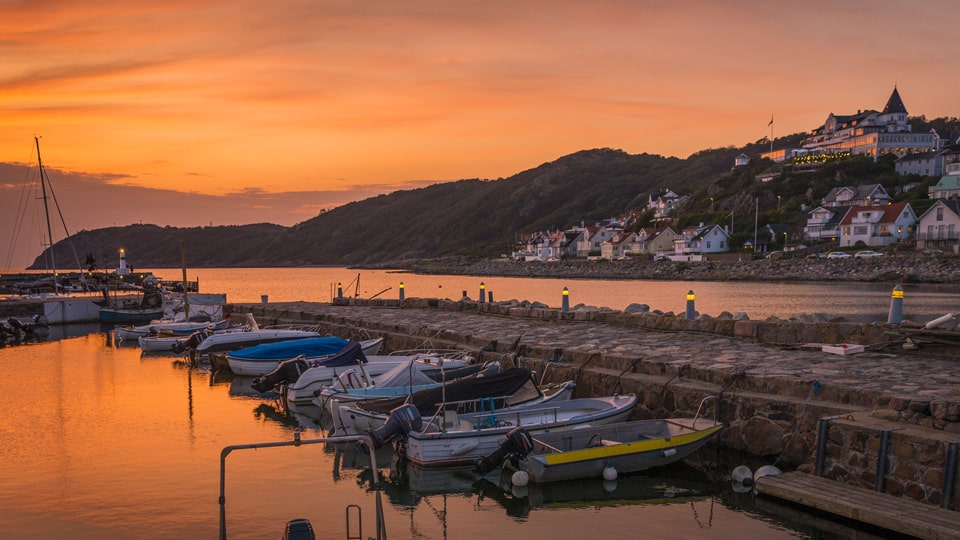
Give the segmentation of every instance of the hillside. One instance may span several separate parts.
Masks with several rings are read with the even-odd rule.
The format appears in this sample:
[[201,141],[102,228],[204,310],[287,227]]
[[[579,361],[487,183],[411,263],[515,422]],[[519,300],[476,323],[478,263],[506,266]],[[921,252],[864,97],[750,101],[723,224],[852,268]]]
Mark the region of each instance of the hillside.
[[[754,235],[754,221],[802,226],[805,216],[804,205],[816,204],[834,186],[881,182],[892,194],[908,182],[920,182],[920,187],[899,197],[912,199],[922,213],[927,187],[937,179],[895,176],[891,159],[849,158],[813,171],[796,171],[756,157],[770,146],[765,140],[743,146],[704,150],[683,159],[647,154],[632,155],[617,149],[584,150],[500,180],[465,180],[394,192],[341,206],[289,228],[271,224],[186,228],[139,225],[83,231],[53,246],[61,268],[90,254],[103,266],[115,267],[118,249],[126,247],[130,263],[143,267],[180,267],[180,240],[186,245],[188,267],[334,265],[363,265],[453,256],[495,257],[513,250],[518,235],[542,230],[567,228],[582,221],[612,217],[646,205],[649,193],[667,188],[690,197],[679,216],[679,227],[700,221],[725,224],[733,219],[735,247]],[[803,134],[794,134],[775,140],[775,147],[797,146]],[[735,157],[742,153],[754,158],[747,167],[731,170]],[[767,183],[758,182],[755,175],[777,169],[781,175]],[[43,269],[43,253],[30,268]]]

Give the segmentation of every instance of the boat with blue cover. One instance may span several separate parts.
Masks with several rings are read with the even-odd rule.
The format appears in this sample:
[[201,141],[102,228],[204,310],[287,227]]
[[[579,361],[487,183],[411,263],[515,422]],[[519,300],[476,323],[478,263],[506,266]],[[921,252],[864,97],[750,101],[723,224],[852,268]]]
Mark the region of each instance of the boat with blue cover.
[[[227,361],[232,372],[238,375],[253,376],[265,375],[276,369],[281,362],[296,358],[302,358],[308,362],[315,360],[332,357],[343,350],[350,342],[342,338],[333,336],[312,337],[261,344],[227,353]],[[361,349],[365,355],[375,355],[382,345],[384,338],[377,338],[360,342]]]

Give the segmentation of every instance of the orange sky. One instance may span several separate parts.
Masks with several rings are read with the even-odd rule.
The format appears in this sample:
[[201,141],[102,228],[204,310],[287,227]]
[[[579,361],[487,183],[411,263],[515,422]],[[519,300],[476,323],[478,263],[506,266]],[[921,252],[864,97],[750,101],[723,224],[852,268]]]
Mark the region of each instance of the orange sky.
[[[752,142],[770,133],[767,124],[773,113],[775,135],[806,131],[820,124],[828,114],[882,108],[895,83],[911,115],[958,116],[958,75],[949,56],[960,5],[952,0],[911,3],[883,0],[868,3],[745,1],[510,1],[466,2],[179,0],[155,2],[0,1],[0,164],[34,163],[33,135],[40,135],[42,156],[59,190],[69,228],[87,229],[138,222],[183,226],[264,221],[290,225],[312,217],[320,210],[376,194],[445,180],[506,177],[580,149],[603,147],[684,157],[701,149]],[[24,174],[0,167],[0,220],[11,219],[10,202],[20,197]]]

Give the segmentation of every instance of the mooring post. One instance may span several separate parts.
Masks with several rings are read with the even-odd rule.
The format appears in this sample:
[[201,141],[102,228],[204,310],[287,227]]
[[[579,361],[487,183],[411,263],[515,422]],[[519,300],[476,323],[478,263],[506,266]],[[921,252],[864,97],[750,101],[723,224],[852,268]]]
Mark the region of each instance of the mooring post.
[[946,509],[952,509],[955,485],[955,478],[957,473],[958,455],[958,451],[960,451],[960,442],[950,442],[947,447],[941,501],[941,506]]
[[399,285],[399,301],[402,302],[404,301],[404,289],[405,287],[403,282],[401,281]]
[[565,286],[562,291],[562,304],[561,311],[565,312],[569,310],[569,289]]
[[903,288],[901,284],[897,284],[892,291],[891,302],[889,311],[887,324],[901,324],[903,317]]
[[337,298],[341,298],[343,297],[343,293],[342,284],[343,283],[339,282],[337,284]]
[[695,319],[695,296],[693,290],[689,290],[686,296],[686,310],[685,317],[687,320],[691,320]]
[[890,438],[891,430],[884,430],[881,432],[877,460],[875,483],[875,491],[883,492],[884,480],[887,470],[887,459],[889,442]]
[[484,282],[481,282],[479,288],[479,298],[478,302],[480,303],[484,303],[486,298],[485,290],[485,286]]
[[826,456],[826,448],[829,424],[829,419],[825,418],[821,418],[819,421],[818,428],[817,449],[815,467],[815,472],[816,476],[823,476]]

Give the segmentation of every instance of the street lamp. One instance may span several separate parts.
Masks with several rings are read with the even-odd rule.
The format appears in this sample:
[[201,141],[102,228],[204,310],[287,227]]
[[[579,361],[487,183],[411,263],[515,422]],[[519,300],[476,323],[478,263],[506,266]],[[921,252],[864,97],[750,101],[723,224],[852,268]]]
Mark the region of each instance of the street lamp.
[[787,239],[788,233],[786,232],[783,233],[784,239],[784,247],[786,247],[787,241]]
[[777,197],[778,201],[778,206],[777,208],[779,211],[781,202],[781,197],[779,194]]

